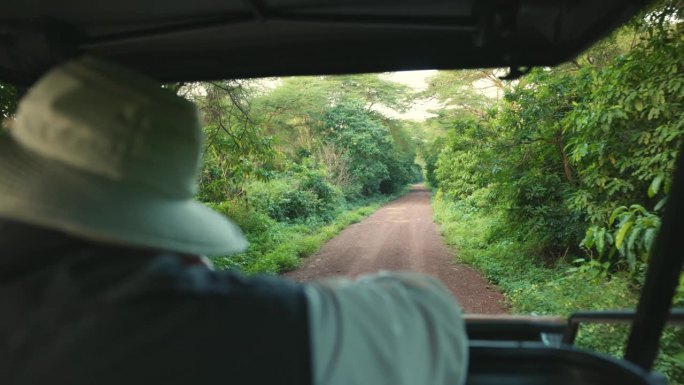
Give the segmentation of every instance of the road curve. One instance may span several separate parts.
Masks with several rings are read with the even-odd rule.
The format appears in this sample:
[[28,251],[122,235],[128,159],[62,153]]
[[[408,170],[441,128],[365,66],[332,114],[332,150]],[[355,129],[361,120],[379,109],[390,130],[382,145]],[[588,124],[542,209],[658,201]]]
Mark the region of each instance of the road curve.
[[453,253],[445,246],[432,217],[430,192],[420,185],[415,185],[408,194],[388,204],[361,222],[349,226],[336,237],[324,245],[318,253],[304,260],[300,268],[283,275],[298,281],[308,281],[331,276],[342,275],[352,277],[381,270],[407,270],[429,274],[439,278],[453,294],[467,313],[502,314],[507,312],[504,303],[504,298],[495,286],[490,284],[476,271],[462,264],[454,262]]

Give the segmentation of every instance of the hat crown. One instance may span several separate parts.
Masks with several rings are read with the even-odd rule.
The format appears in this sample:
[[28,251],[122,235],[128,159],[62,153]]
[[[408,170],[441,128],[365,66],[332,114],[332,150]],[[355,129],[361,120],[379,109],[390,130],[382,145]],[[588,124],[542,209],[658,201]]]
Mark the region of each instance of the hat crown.
[[21,101],[11,133],[15,140],[26,149],[44,157],[101,177],[158,192],[172,198],[187,199],[196,193],[195,181],[200,162],[201,133],[197,111],[193,104],[160,87],[158,83],[115,65],[91,58],[83,58],[58,67],[44,76]]

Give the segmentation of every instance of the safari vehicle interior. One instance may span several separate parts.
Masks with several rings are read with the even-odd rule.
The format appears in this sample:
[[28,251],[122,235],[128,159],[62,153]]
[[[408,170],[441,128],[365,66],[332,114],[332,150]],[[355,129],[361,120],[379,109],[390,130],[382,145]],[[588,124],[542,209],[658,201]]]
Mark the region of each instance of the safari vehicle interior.
[[[50,67],[75,55],[91,54],[134,68],[162,81],[192,81],[226,78],[354,73],[427,69],[453,69],[495,67],[510,68],[507,79],[516,79],[532,67],[556,65],[570,59],[648,5],[646,0],[543,0],[402,0],[398,1],[376,0],[254,0],[224,1],[72,0],[54,2],[28,0],[0,2],[0,80],[25,88]],[[665,380],[651,369],[665,324],[684,324],[684,309],[670,309],[684,258],[682,239],[684,232],[684,158],[681,154],[661,230],[655,244],[640,301],[635,311],[613,311],[577,313],[566,319],[554,317],[498,316],[466,315],[471,352],[468,384],[549,384],[582,383],[662,384]],[[631,331],[622,361],[572,347],[579,327],[587,323],[631,323]]]

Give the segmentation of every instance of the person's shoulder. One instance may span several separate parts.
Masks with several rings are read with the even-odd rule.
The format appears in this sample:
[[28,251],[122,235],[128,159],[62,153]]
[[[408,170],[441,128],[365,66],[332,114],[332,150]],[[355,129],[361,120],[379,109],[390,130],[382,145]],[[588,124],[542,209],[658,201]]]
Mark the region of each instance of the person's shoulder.
[[[230,314],[239,313],[257,317],[267,317],[274,316],[298,318],[305,317],[308,306],[304,285],[274,276],[247,276],[237,271],[226,270],[216,271],[207,266],[202,259],[171,253],[160,253],[148,261],[143,269],[128,279],[126,285],[128,289],[122,292],[124,297],[117,301],[122,303],[143,302],[153,307],[163,306],[184,306],[196,309],[210,310],[214,313],[225,313]],[[159,298],[164,298],[165,305],[159,303]]]
[[261,275],[253,276],[247,276],[238,271],[232,270],[215,271],[209,261],[201,257],[181,255],[173,253],[161,253],[151,259],[146,268],[149,280],[158,284],[164,284],[182,293],[198,295],[239,296],[247,295],[256,297],[265,296],[278,296],[299,294],[303,292],[303,285],[274,276]]

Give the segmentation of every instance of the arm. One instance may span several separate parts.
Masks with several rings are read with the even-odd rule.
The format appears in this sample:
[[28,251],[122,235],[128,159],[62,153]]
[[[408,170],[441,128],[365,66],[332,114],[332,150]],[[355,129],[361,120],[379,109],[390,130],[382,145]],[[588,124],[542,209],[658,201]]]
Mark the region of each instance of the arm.
[[451,296],[435,278],[410,273],[383,273],[353,281],[339,279],[308,285],[305,290],[308,301],[310,333],[314,385],[352,385],[357,384],[390,385],[457,385],[463,383],[467,372],[467,339],[460,309]]

